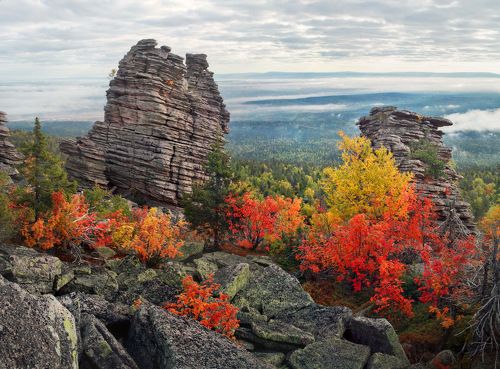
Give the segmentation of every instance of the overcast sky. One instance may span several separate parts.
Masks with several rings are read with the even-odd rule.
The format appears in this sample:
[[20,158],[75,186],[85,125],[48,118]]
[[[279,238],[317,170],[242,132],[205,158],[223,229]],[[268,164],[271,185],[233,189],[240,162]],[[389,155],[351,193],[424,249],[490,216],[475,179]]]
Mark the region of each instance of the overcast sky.
[[169,45],[174,53],[198,52],[208,54],[211,69],[218,73],[275,71],[431,71],[435,72],[484,71],[500,73],[500,0],[384,0],[374,1],[352,0],[305,0],[299,1],[241,0],[0,0],[0,80],[37,79],[60,77],[94,77],[106,75],[137,40],[154,37],[162,45]]

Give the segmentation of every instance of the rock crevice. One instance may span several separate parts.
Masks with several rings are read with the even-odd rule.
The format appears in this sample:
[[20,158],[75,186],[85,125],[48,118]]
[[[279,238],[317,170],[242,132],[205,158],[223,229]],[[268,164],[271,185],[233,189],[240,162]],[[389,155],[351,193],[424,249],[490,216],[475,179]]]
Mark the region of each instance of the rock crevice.
[[205,179],[203,167],[211,146],[219,136],[228,132],[229,116],[212,74],[208,69],[207,55],[203,54],[186,54],[186,65],[182,58],[170,52],[170,48],[165,46],[157,48],[155,39],[139,41],[120,61],[118,71],[107,92],[104,120],[96,122],[87,136],[63,142],[60,149],[69,156],[66,168],[71,177],[78,180],[83,187],[97,186],[116,187],[119,192],[135,200],[177,206],[181,194],[190,191],[193,181]]

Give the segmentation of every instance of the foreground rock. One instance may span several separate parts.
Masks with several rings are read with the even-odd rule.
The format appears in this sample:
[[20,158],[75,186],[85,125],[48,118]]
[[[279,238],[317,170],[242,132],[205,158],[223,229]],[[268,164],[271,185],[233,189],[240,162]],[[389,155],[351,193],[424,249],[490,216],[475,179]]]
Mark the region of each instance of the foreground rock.
[[[370,112],[369,116],[361,117],[358,123],[361,133],[372,141],[373,146],[377,148],[383,146],[392,152],[398,166],[401,171],[414,173],[414,180],[416,188],[422,195],[432,199],[438,215],[438,221],[444,221],[451,212],[455,212],[470,231],[475,231],[474,219],[469,204],[462,199],[459,189],[455,182],[459,177],[455,170],[451,167],[452,149],[444,145],[442,138],[444,134],[439,128],[452,125],[452,122],[444,118],[426,116],[393,107],[375,107]],[[426,175],[427,164],[420,160],[412,158],[412,148],[424,141],[436,147],[438,152],[438,158],[444,162],[443,176],[436,178]]]
[[22,155],[16,150],[14,145],[8,140],[9,134],[9,130],[6,125],[7,121],[6,114],[0,111],[0,172],[3,172],[12,177],[16,177],[19,173],[15,167],[22,163]]
[[129,350],[141,368],[146,369],[162,368],[177,369],[205,368],[244,369],[273,368],[268,364],[263,362],[243,349],[236,346],[231,341],[224,337],[206,329],[196,322],[167,313],[164,309],[150,305],[145,305],[139,310],[133,320],[128,345]]
[[50,295],[42,296],[35,296],[30,294],[16,284],[5,281],[0,275],[0,369],[78,369],[77,335],[75,321],[71,313],[58,302],[55,297]]
[[118,71],[107,92],[104,121],[96,123],[87,136],[71,141],[64,142],[60,149],[69,156],[66,167],[71,177],[78,180],[82,186],[91,187],[97,184],[102,186],[115,187],[124,195],[136,201],[158,202],[162,204],[177,205],[181,194],[190,191],[193,181],[205,178],[203,167],[211,146],[218,136],[228,132],[229,116],[213,78],[213,73],[208,70],[207,56],[203,54],[186,54],[186,65],[182,58],[170,52],[170,48],[166,46],[158,48],[155,40],[141,40],[120,61]]

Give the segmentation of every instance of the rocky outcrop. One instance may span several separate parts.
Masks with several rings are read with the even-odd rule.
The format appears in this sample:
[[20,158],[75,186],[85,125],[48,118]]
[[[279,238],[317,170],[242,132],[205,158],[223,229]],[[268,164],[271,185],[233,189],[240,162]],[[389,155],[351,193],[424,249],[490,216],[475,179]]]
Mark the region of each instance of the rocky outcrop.
[[86,187],[97,185],[117,188],[120,193],[135,200],[171,205],[177,205],[181,194],[190,191],[193,181],[205,179],[203,167],[210,149],[216,138],[228,132],[229,115],[212,74],[208,69],[207,56],[203,54],[186,54],[186,65],[182,58],[170,52],[168,46],[156,47],[156,40],[139,41],[120,61],[118,71],[107,92],[104,121],[97,121],[87,136],[63,142],[60,149],[69,156],[66,167],[70,176]]
[[66,309],[51,295],[39,296],[33,295],[24,290],[17,284],[5,281],[0,275],[0,369],[78,369],[77,336],[74,316]]
[[22,163],[22,155],[17,151],[12,143],[8,141],[9,134],[9,130],[6,126],[7,121],[6,114],[0,111],[0,172],[5,172],[8,176],[14,177],[19,174],[15,167]]
[[[450,126],[454,123],[444,118],[426,116],[416,113],[391,107],[376,107],[371,110],[369,115],[361,118],[358,123],[361,133],[372,141],[373,146],[377,148],[384,146],[392,152],[400,171],[413,172],[416,189],[421,195],[432,199],[438,216],[438,221],[443,222],[451,216],[457,216],[469,231],[475,231],[474,219],[469,204],[462,199],[456,182],[460,177],[452,167],[450,161],[452,157],[452,150],[443,144],[441,127]],[[414,155],[416,148],[424,142],[434,147],[437,152],[437,159],[444,164],[442,172],[437,176],[428,175],[429,164]]]
[[[242,256],[220,252],[193,254],[192,259],[168,262],[155,269],[148,269],[133,257],[93,259],[92,265],[71,264],[28,248],[0,245],[0,357],[12,368],[71,368],[77,365],[82,369],[221,368],[359,368],[400,369],[410,367],[405,354],[391,325],[384,319],[353,317],[352,311],[345,307],[329,307],[316,304],[302,288],[298,280],[271,261],[267,256]],[[183,276],[191,275],[198,280],[210,270],[214,278],[229,295],[233,304],[239,308],[238,317],[241,326],[235,332],[236,342],[205,328],[197,322],[173,315],[161,307],[167,302],[175,302]],[[42,350],[44,340],[58,349]],[[31,346],[38,351],[30,357],[24,355],[30,352]]]

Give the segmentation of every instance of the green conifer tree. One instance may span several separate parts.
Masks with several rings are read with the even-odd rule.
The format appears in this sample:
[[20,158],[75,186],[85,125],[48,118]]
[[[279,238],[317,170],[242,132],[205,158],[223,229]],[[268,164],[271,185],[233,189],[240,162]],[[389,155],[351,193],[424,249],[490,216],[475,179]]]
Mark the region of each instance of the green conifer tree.
[[206,181],[193,184],[192,193],[184,195],[181,201],[181,205],[183,206],[186,219],[197,229],[209,232],[213,238],[212,248],[218,248],[228,228],[228,224],[226,218],[226,207],[225,200],[229,193],[230,185],[233,179],[233,175],[228,154],[224,150],[224,142],[220,135],[212,148],[205,166],[205,171],[208,177]]
[[27,194],[24,199],[27,204],[34,209],[36,218],[43,212],[49,209],[52,205],[51,196],[53,192],[61,190],[67,193],[74,193],[76,190],[76,183],[68,180],[67,174],[64,168],[63,161],[56,153],[49,151],[46,138],[42,131],[40,120],[36,117],[33,132],[33,140],[26,145],[22,150],[25,156],[25,160],[20,169],[28,185],[32,189]]

